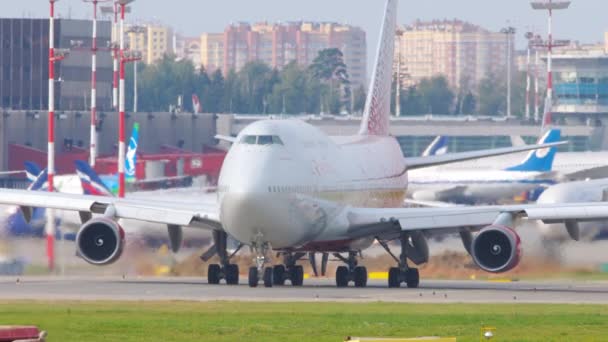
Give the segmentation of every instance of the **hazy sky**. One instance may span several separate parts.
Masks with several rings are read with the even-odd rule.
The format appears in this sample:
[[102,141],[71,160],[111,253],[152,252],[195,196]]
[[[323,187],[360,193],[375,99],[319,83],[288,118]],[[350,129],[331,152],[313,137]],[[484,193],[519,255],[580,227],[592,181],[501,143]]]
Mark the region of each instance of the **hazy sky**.
[[[385,0],[173,0],[169,1],[157,0],[137,0],[133,5],[132,19],[139,20],[156,19],[175,28],[177,32],[194,36],[202,32],[220,32],[229,22],[244,21],[272,21],[309,20],[334,21],[362,26],[367,31],[369,47],[376,46],[378,33]],[[532,11],[527,0],[400,0],[399,23],[409,23],[418,18],[425,20],[431,19],[458,18],[464,19],[496,31],[509,23],[517,28],[518,46],[523,47],[523,32],[533,29],[546,33],[546,12]],[[570,10],[555,13],[555,34],[558,38],[578,40],[582,42],[598,42],[603,40],[603,32],[608,30],[608,21],[605,16],[608,11],[608,0],[573,0]],[[48,0],[21,0],[15,1],[1,0],[0,11],[2,17],[43,16],[48,15]],[[60,0],[57,5],[59,15],[66,17],[71,14],[71,18],[83,18],[92,14],[91,6],[79,0]]]

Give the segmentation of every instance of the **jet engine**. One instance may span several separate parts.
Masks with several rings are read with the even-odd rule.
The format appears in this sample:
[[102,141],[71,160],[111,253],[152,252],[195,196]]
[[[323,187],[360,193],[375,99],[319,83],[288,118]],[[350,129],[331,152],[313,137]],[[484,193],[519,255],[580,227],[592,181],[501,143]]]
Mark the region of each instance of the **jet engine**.
[[90,220],[81,227],[76,237],[76,246],[78,254],[87,262],[94,265],[106,265],[115,262],[121,255],[124,247],[125,233],[121,226],[116,222],[107,218],[95,218]]
[[472,242],[471,254],[476,264],[486,272],[497,273],[507,272],[515,267],[519,264],[522,255],[521,248],[521,241],[519,236],[513,229],[506,226],[496,225],[492,225],[484,228],[479,232]]

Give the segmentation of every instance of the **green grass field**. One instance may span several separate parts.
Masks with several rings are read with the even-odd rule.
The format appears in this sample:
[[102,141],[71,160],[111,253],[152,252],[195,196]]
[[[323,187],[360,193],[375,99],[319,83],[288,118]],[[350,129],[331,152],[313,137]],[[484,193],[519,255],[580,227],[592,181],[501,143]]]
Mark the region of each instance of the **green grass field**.
[[486,325],[497,327],[495,341],[608,341],[608,306],[592,305],[561,305],[493,304],[481,305],[459,304],[350,303],[268,303],[222,302],[199,303],[181,302],[21,302],[0,302],[0,324],[35,324],[49,332],[49,341],[243,341],[341,341],[347,335],[360,336],[408,337],[435,335],[447,337],[457,337],[459,341],[479,341],[479,327]]

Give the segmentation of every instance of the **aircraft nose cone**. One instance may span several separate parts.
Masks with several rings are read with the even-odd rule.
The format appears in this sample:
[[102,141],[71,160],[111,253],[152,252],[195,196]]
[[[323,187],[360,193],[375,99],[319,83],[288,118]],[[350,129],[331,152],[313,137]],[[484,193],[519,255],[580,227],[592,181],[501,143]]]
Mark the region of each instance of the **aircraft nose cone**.
[[297,199],[290,195],[285,195],[265,193],[246,193],[242,192],[226,194],[221,202],[221,220],[227,232],[243,243],[268,242],[274,248],[285,248],[297,246],[304,243],[317,233],[315,223],[307,219]]

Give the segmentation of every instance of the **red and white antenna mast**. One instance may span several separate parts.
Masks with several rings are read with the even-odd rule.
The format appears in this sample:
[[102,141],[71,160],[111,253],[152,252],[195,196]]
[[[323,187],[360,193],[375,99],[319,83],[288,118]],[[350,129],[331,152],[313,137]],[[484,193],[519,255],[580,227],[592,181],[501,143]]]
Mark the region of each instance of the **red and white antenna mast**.
[[547,93],[545,105],[543,121],[542,125],[543,129],[552,122],[553,87],[552,64],[552,57],[553,47],[559,45],[554,43],[552,29],[553,31],[553,11],[566,9],[570,6],[571,1],[547,0],[543,1],[532,1],[531,5],[534,10],[547,10],[549,15],[548,18],[548,39],[546,44],[547,52]]
[[[48,144],[47,163],[48,185],[48,191],[53,193],[54,189],[55,161],[55,148],[54,144],[55,138],[54,124],[55,118],[55,63],[64,59],[69,51],[61,49],[55,49],[55,24],[54,20],[55,14],[55,3],[60,0],[49,0],[50,5],[49,28],[49,51],[48,70],[49,74],[48,93]],[[47,220],[45,230],[47,241],[47,250],[48,268],[53,271],[55,260],[54,246],[55,234],[55,211],[50,208],[47,212]]]

